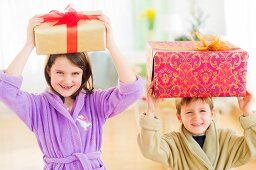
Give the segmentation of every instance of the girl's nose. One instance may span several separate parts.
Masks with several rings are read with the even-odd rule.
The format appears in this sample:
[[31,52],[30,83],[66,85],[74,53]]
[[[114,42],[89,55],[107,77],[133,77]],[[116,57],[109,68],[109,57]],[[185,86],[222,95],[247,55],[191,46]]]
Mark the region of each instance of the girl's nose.
[[68,75],[67,74],[64,78],[64,82],[68,84],[68,83],[72,83],[72,76]]

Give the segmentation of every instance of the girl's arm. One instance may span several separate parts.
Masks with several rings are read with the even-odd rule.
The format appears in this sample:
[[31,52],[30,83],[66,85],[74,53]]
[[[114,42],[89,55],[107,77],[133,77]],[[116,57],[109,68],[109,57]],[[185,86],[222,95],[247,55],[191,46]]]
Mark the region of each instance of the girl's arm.
[[103,15],[99,16],[99,19],[105,23],[107,37],[106,38],[107,43],[106,45],[112,57],[113,62],[118,74],[119,80],[122,82],[127,83],[131,83],[135,81],[136,80],[136,76],[135,74],[128,63],[128,61],[126,61],[124,57],[119,50],[114,40],[112,31],[110,23],[110,21],[107,16]]
[[32,131],[37,125],[35,120],[38,120],[38,117],[36,115],[36,111],[39,111],[37,102],[40,98],[35,95],[25,92],[20,89],[22,82],[22,77],[20,76],[22,72],[30,54],[34,47],[34,37],[33,30],[34,26],[39,25],[42,20],[37,17],[34,17],[30,19],[27,30],[27,39],[25,44],[22,50],[18,53],[16,57],[4,72],[0,70],[0,101],[4,103],[20,117]]
[[7,74],[13,76],[19,76],[21,75],[25,65],[27,61],[29,56],[35,45],[34,38],[34,33],[33,29],[36,25],[40,25],[41,22],[43,22],[43,19],[36,16],[32,18],[31,18],[28,25],[27,30],[27,39],[25,44],[21,51],[18,54],[5,71],[6,71]]

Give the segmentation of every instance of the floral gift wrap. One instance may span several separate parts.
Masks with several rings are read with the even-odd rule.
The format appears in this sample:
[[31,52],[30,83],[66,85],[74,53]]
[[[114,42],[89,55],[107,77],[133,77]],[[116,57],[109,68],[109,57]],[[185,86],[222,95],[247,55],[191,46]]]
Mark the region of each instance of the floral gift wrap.
[[199,50],[193,41],[162,42],[158,42],[149,42],[147,52],[147,75],[148,81],[154,81],[154,96],[162,98],[187,97],[219,97],[240,96],[244,96],[246,92],[246,81],[247,67],[248,53],[240,48],[234,46],[230,44],[231,48],[217,51],[210,51],[205,49]]
[[54,10],[47,14],[40,16],[44,19],[44,23],[40,25],[35,27],[35,37],[36,51],[38,55],[45,54],[72,53],[78,52],[91,51],[101,51],[105,50],[106,46],[106,36],[104,23],[97,18],[102,12],[98,11],[77,12],[72,8],[68,7],[64,13]]

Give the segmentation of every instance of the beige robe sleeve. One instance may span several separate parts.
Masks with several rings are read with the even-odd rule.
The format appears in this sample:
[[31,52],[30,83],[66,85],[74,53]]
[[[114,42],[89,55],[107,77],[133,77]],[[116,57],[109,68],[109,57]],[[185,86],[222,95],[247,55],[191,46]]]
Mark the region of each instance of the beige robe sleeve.
[[256,160],[256,115],[255,113],[251,115],[246,117],[241,116],[240,118],[240,122],[244,130],[245,141],[246,141],[248,148],[250,152],[250,158]]
[[140,118],[140,122],[139,123],[141,127],[141,131],[139,135],[138,136],[138,143],[142,153],[146,158],[159,162],[165,165],[170,165],[170,147],[169,147],[167,142],[162,138],[161,137],[160,130],[162,126],[161,120],[155,117],[153,118],[143,114]]
[[244,130],[244,136],[240,136],[236,135],[230,131],[223,131],[220,135],[220,143],[222,146],[222,154],[226,153],[227,158],[228,158],[226,162],[226,167],[237,167],[246,164],[249,160],[254,159],[256,159],[256,114],[255,114],[245,117],[241,116],[240,118],[240,122]]

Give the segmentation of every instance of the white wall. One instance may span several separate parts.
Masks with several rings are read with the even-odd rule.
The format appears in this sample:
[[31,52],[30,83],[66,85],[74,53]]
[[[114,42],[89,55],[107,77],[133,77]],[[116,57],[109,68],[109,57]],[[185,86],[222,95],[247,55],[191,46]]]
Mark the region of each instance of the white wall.
[[[124,0],[121,2],[113,0],[76,1],[76,0],[71,1],[66,0],[62,1],[54,0],[47,0],[38,2],[33,0],[27,0],[28,4],[24,4],[24,6],[19,5],[18,0],[0,1],[0,19],[2,23],[0,29],[0,69],[5,69],[21,48],[26,38],[26,27],[28,19],[36,13],[44,13],[54,9],[63,10],[69,2],[76,4],[79,9],[91,10],[101,9],[113,19],[112,23],[116,39],[125,56],[134,58],[130,60],[136,60],[137,55],[134,55],[133,49],[132,16],[132,0]],[[220,35],[227,40],[234,43],[248,51],[250,54],[250,58],[248,64],[248,87],[256,91],[256,81],[254,81],[254,75],[256,71],[256,67],[253,66],[256,61],[255,52],[256,34],[254,30],[256,30],[255,18],[256,14],[255,10],[253,9],[256,5],[254,0],[249,0],[245,1],[241,0],[170,0],[170,13],[168,17],[166,17],[166,25],[170,31],[171,38],[174,34],[183,33],[188,31],[191,19],[190,12],[191,8],[190,6],[191,2],[198,2],[201,7],[205,9],[205,14],[209,13],[209,17],[201,29],[206,33],[212,33]],[[29,91],[36,92],[44,90],[46,84],[43,75],[44,56],[37,56],[33,52],[24,71],[24,83],[21,88]]]

